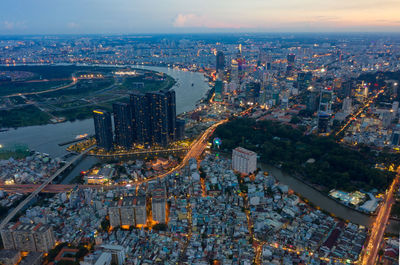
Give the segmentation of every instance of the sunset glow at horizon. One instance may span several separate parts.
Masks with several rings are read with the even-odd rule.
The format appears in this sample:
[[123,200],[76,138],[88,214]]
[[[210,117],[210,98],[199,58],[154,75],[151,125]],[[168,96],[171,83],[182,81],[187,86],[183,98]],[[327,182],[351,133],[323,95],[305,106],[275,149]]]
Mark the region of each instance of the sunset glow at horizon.
[[217,1],[205,0],[201,1],[165,0],[134,1],[128,0],[31,0],[2,0],[2,7],[0,13],[0,34],[11,34],[104,33],[151,33],[220,32],[377,32],[400,32],[400,1],[390,0],[337,0],[333,1],[301,0],[289,0],[285,1],[273,0],[221,0]]

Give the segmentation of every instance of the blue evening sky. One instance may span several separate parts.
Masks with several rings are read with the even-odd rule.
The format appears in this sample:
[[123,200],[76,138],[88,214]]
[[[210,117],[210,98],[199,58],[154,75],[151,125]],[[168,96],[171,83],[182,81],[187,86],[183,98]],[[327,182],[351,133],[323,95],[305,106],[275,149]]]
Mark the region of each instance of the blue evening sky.
[[280,31],[287,32],[384,31],[400,32],[400,0],[333,0],[329,1],[317,0],[205,0],[199,1],[183,0],[47,0],[0,0],[0,34],[54,34],[73,33],[163,33],[208,32],[275,32]]

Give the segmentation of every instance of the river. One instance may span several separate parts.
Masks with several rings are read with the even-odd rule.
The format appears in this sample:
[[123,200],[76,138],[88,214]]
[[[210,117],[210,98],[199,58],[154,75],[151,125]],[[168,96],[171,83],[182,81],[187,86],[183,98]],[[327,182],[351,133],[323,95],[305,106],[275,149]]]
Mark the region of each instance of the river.
[[[23,127],[9,130],[4,132],[0,132],[0,144],[4,146],[11,146],[15,144],[25,144],[32,150],[47,153],[53,157],[62,157],[68,153],[63,146],[62,148],[57,144],[74,139],[77,135],[86,134],[94,134],[94,124],[92,119],[36,126]],[[151,70],[168,74],[177,81],[173,88],[176,93],[176,102],[178,114],[192,110],[198,101],[204,97],[209,89],[208,83],[203,74],[199,73],[189,72],[163,67],[139,66],[132,66],[138,68]],[[97,158],[87,157],[80,162],[63,181],[65,184],[82,171],[89,169],[92,165],[98,162]]]
[[[279,169],[275,167],[263,164],[259,164],[260,168],[264,171],[268,172],[273,176],[280,182],[288,186],[295,192],[308,200],[315,205],[328,212],[332,213],[336,216],[342,219],[347,220],[353,223],[359,224],[365,226],[369,226],[375,218],[347,207],[327,196],[326,196],[313,188],[305,184],[299,180],[284,173]],[[397,234],[400,230],[400,223],[397,221],[390,221],[388,228],[389,232]]]
[[[87,133],[94,134],[94,127],[92,119],[88,119],[80,121],[69,122],[39,126],[33,126],[14,129],[4,132],[0,132],[0,144],[6,145],[19,144],[26,144],[33,150],[50,154],[53,157],[61,157],[68,153],[64,147],[57,146],[60,143],[74,139],[76,135]],[[287,185],[296,192],[314,204],[327,211],[343,219],[359,224],[367,226],[371,222],[372,218],[367,215],[348,208],[329,198],[298,180],[283,173],[279,169],[268,167],[268,171],[272,173],[279,181]],[[206,93],[209,89],[208,83],[202,74],[161,67],[136,66],[139,68],[147,69],[165,73],[174,78],[177,82],[174,87],[176,93],[177,113],[181,113],[192,110],[196,104]],[[87,157],[80,162],[68,175],[62,182],[67,183],[81,172],[86,170],[99,161],[93,157]],[[400,226],[399,222],[391,222],[389,225],[389,231],[398,233]]]

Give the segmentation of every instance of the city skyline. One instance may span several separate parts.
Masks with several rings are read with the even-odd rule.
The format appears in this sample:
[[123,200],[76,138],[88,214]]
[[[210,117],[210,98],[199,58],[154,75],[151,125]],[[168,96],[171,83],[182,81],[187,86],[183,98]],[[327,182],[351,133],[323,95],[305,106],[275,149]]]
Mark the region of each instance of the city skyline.
[[144,3],[135,3],[126,0],[110,1],[101,0],[69,1],[52,1],[48,0],[32,1],[23,0],[17,1],[5,0],[0,15],[0,35],[27,34],[115,34],[170,33],[201,33],[224,32],[400,32],[400,21],[396,14],[400,7],[400,2],[391,0],[347,1],[342,0],[331,3],[313,0],[309,0],[300,2],[293,0],[283,2],[277,1],[264,1],[254,0],[250,2],[237,0],[212,2],[207,0],[200,2],[174,0],[166,2],[155,0]]

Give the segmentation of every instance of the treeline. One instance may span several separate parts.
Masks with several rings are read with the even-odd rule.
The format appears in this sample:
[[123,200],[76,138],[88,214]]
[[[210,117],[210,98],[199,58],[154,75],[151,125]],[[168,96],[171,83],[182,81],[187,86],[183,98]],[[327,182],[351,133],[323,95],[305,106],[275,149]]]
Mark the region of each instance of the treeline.
[[49,123],[51,117],[47,113],[43,112],[33,105],[23,107],[10,110],[0,110],[0,128],[15,128],[24,126],[41,125]]
[[382,171],[375,168],[375,163],[396,161],[390,154],[380,155],[366,147],[361,150],[354,150],[337,143],[330,137],[320,137],[313,135],[305,135],[303,131],[283,124],[271,121],[263,121],[257,122],[253,119],[239,118],[218,127],[215,132],[215,136],[222,139],[221,149],[229,152],[235,147],[240,146],[257,152],[260,157],[261,162],[281,166],[286,172],[299,175],[308,182],[322,186],[327,191],[331,189],[352,190],[362,189],[369,190],[375,188],[382,190],[386,188],[395,175],[391,172]]

